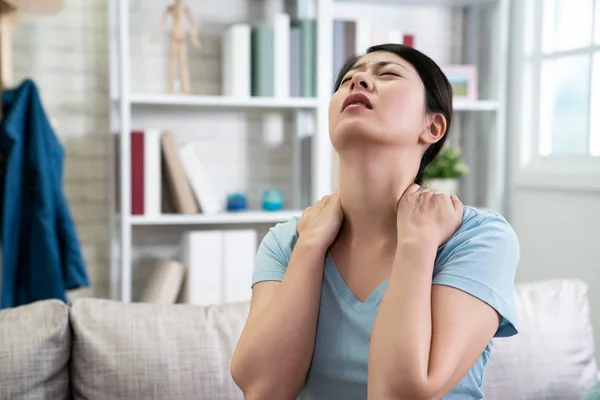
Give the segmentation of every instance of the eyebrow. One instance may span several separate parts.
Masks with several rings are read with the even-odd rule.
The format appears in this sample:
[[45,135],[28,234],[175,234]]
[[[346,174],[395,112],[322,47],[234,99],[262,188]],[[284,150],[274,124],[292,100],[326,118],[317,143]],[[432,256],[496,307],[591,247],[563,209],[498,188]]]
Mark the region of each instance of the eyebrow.
[[[382,67],[389,65],[396,65],[401,67],[408,71],[408,68],[404,65],[396,62],[386,61],[381,61],[376,63],[377,66],[381,68]],[[351,68],[348,71],[348,72],[359,69],[363,69],[366,67],[367,63],[363,62],[362,63],[356,64]]]

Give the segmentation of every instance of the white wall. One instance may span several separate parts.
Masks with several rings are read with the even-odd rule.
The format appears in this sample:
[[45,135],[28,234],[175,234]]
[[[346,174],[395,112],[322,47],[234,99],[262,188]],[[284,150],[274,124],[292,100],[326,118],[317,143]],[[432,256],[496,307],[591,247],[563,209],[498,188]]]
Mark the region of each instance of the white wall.
[[[522,84],[518,80],[520,74],[517,55],[523,38],[518,28],[511,29],[512,35],[511,40],[512,62],[510,74],[509,97],[511,106],[508,117],[510,148],[508,164],[511,169],[509,174],[512,178],[508,185],[507,201],[509,209],[508,216],[519,238],[522,254],[517,274],[517,281],[522,282],[558,278],[575,278],[582,279],[588,284],[592,323],[594,327],[597,357],[600,361],[600,194],[597,183],[590,180],[589,186],[580,184],[586,180],[576,176],[570,183],[564,177],[542,174],[528,178],[518,171],[519,154],[523,149],[523,140],[519,135],[522,116],[520,104]],[[510,21],[518,25],[522,16],[520,9],[521,4],[514,2]]]
[[556,278],[581,278],[589,285],[589,296],[591,307],[592,323],[594,327],[597,356],[600,360],[600,241],[600,192],[566,191],[529,188],[515,188],[511,201],[511,221],[520,241],[522,252],[521,260],[517,273],[518,282]]
[[[38,84],[45,107],[58,124],[57,133],[65,148],[64,190],[76,223],[92,284],[92,289],[80,291],[79,295],[109,297],[109,254],[108,205],[110,126],[108,36],[106,0],[66,0],[63,12],[51,17],[23,15],[15,33],[14,43],[15,63],[15,84],[25,77],[30,77]],[[223,187],[232,187],[231,180],[248,165],[250,199],[256,206],[261,188],[268,186],[282,187],[290,197],[290,137],[287,133],[278,147],[265,147],[261,133],[261,118],[256,114],[236,113],[222,114],[218,117],[194,110],[174,112],[148,110],[135,118],[133,128],[157,126],[174,131],[180,141],[193,137],[206,143],[209,153],[224,157],[214,157],[208,168],[223,170],[229,178],[223,182]],[[192,92],[208,94],[220,94],[220,34],[227,24],[248,20],[253,21],[278,7],[276,0],[228,0],[212,1],[188,0],[198,25],[203,48],[199,51],[189,47]],[[151,43],[150,37],[169,0],[152,1],[130,0],[132,13],[131,25],[132,87],[135,91],[160,93],[166,85],[167,30],[161,42]],[[460,51],[454,33],[461,35],[459,20],[447,10],[423,9],[395,10],[397,21],[394,27],[415,33],[417,46],[441,63],[455,62]],[[182,228],[146,228],[134,229],[133,241],[141,251],[136,253],[140,259],[152,255],[174,255]],[[134,299],[138,295],[147,271],[134,270]],[[382,9],[391,24],[388,10]],[[286,118],[286,129],[291,121]]]

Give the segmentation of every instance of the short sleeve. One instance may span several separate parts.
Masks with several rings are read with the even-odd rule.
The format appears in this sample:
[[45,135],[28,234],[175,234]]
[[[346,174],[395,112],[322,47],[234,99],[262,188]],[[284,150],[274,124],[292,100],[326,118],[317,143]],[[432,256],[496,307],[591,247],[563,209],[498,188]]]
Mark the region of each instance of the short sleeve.
[[433,284],[440,284],[454,287],[470,294],[487,303],[497,311],[502,318],[495,336],[500,337],[512,336],[518,333],[514,292],[514,282],[516,271],[520,256],[520,249],[517,237],[514,231],[507,221],[499,213],[479,211],[470,208],[465,210],[465,215],[461,227],[453,237],[439,250],[433,277]]
[[257,283],[263,281],[282,281],[294,246],[297,240],[296,223],[298,218],[293,218],[285,222],[277,224],[269,230],[262,240],[257,251],[252,279],[252,286]]

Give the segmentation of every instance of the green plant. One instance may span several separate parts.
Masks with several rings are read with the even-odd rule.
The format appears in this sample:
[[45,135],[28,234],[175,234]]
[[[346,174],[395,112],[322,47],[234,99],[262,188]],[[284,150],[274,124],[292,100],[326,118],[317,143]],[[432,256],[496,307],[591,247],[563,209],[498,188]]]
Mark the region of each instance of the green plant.
[[424,174],[424,180],[437,179],[454,179],[462,177],[468,173],[468,166],[463,162],[462,153],[460,149],[456,147],[443,147],[442,149],[436,157],[426,168]]

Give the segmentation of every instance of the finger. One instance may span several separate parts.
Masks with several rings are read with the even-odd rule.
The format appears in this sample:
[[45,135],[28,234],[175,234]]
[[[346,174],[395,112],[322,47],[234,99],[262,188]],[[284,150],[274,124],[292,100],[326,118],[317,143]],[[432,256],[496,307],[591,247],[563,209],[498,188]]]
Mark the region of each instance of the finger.
[[435,192],[431,190],[426,190],[420,193],[421,204],[426,204],[432,201],[436,196],[436,192]]
[[404,192],[403,196],[406,195],[410,195],[414,194],[422,188],[420,185],[416,184],[412,183],[414,184],[409,185],[407,189]]
[[452,194],[450,197],[451,200],[455,210],[459,210],[462,212],[464,207],[463,203],[460,201],[456,195]]

